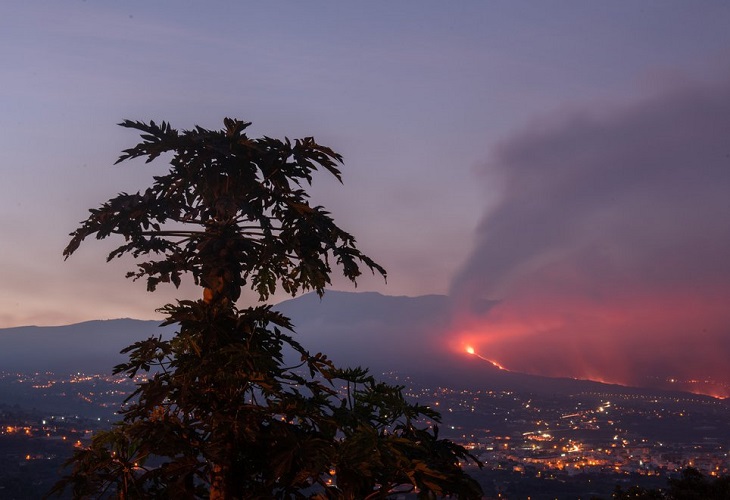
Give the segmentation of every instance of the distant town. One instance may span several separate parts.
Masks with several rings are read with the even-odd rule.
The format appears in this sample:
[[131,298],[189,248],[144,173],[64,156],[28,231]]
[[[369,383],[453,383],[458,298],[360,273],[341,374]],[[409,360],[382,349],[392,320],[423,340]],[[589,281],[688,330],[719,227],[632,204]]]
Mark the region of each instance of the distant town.
[[[481,483],[488,498],[609,498],[617,485],[625,487],[636,485],[651,488],[665,486],[667,478],[687,467],[694,467],[707,476],[727,475],[730,471],[730,405],[728,401],[685,393],[658,392],[653,395],[642,394],[589,392],[548,396],[510,391],[474,390],[419,385],[417,381],[392,372],[384,374],[385,379],[406,386],[408,398],[440,411],[439,435],[463,444],[484,464],[483,470],[471,465],[469,471]],[[31,374],[0,372],[0,498],[30,498],[43,496],[58,478],[63,463],[75,449],[87,445],[95,432],[107,428],[120,417],[114,414],[126,397],[134,391],[134,381],[124,376],[79,373],[63,375],[48,372]]]

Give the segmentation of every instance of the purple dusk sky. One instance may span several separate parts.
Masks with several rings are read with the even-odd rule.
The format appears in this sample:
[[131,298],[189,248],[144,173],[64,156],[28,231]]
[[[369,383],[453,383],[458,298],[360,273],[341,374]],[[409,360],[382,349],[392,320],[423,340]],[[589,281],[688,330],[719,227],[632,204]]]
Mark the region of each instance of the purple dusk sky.
[[[165,288],[152,295],[124,277],[130,262],[103,262],[112,242],[89,241],[66,263],[61,252],[86,211],[120,192],[144,189],[165,162],[113,164],[121,150],[137,143],[134,133],[115,125],[123,119],[169,121],[175,128],[219,128],[226,116],[252,121],[251,136],[313,137],[344,155],[344,187],[323,176],[314,180],[313,201],[329,209],[339,224],[357,237],[360,248],[388,269],[388,283],[366,276],[357,288],[393,295],[451,294],[464,304],[477,297],[503,300],[490,315],[455,321],[454,338],[467,340],[513,368],[567,375],[537,356],[558,347],[529,348],[546,335],[580,355],[597,372],[581,374],[602,378],[618,347],[645,353],[654,344],[637,338],[666,339],[667,350],[686,350],[688,332],[702,332],[708,363],[724,367],[730,351],[730,266],[730,3],[723,1],[476,1],[276,2],[69,1],[7,2],[0,7],[0,169],[0,277],[0,326],[66,324],[84,320],[123,317],[156,318],[154,309],[177,297],[197,298],[198,290]],[[605,347],[610,335],[627,341]],[[338,280],[334,288],[353,290]]]

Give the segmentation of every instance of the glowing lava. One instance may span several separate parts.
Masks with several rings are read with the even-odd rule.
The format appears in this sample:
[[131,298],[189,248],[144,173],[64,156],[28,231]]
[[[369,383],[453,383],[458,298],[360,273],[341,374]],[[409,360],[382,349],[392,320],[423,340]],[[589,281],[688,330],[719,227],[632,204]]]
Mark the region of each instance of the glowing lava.
[[485,361],[486,361],[495,367],[501,370],[508,371],[505,367],[494,361],[486,358],[476,353],[475,349],[471,346],[466,346],[465,348],[465,352],[471,355],[473,355]]

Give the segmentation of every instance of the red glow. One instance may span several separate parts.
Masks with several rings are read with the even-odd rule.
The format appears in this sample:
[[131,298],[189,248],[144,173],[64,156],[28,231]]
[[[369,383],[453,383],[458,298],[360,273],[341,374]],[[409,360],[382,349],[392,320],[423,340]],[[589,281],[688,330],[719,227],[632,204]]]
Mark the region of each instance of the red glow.
[[500,303],[481,315],[462,311],[452,326],[451,345],[457,351],[472,353],[488,352],[490,360],[498,359],[514,371],[550,376],[578,378],[625,385],[662,387],[668,376],[686,380],[715,381],[684,387],[680,389],[717,397],[730,397],[730,377],[725,368],[730,344],[728,340],[730,314],[725,297],[730,296],[730,291],[726,285],[690,289],[650,286],[627,282],[623,290],[608,286],[599,293],[591,292],[579,286],[554,289],[551,278],[541,282],[513,283]]
[[472,345],[466,345],[464,350],[467,354],[475,356],[489,363],[493,366],[501,370],[509,371],[505,367],[493,360],[485,357],[477,353],[475,349]]

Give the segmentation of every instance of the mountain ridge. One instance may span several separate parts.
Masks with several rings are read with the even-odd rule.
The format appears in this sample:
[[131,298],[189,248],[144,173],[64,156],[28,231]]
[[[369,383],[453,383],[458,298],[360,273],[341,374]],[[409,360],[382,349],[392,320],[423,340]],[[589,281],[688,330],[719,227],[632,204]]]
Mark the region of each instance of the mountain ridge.
[[[569,393],[606,390],[631,393],[682,392],[619,385],[580,379],[547,377],[501,370],[485,359],[445,348],[444,333],[448,325],[450,305],[449,298],[443,295],[405,296],[389,296],[374,292],[353,292],[327,291],[323,299],[312,292],[272,306],[290,318],[295,326],[295,339],[312,352],[323,352],[339,366],[367,366],[373,374],[392,372],[411,377],[423,384],[472,389],[513,390],[538,393]],[[0,329],[0,370],[33,372],[37,371],[103,373],[110,373],[113,367],[127,358],[118,352],[134,342],[153,336],[170,337],[174,332],[174,326],[160,327],[160,320],[119,319],[92,320],[70,325],[54,326],[24,326]]]

